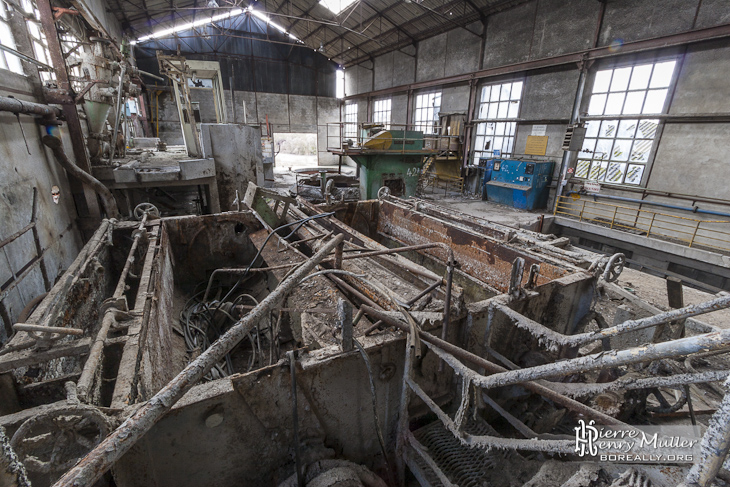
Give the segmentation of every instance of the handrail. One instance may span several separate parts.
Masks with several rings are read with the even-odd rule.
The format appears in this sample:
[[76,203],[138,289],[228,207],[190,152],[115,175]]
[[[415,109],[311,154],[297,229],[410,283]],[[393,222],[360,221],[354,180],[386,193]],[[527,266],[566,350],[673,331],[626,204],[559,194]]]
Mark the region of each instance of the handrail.
[[730,220],[707,220],[658,212],[641,208],[601,202],[588,199],[574,199],[568,196],[559,196],[552,215],[569,218],[609,227],[618,231],[633,232],[641,232],[638,236],[650,238],[663,238],[669,241],[691,247],[704,247],[715,250],[730,251]]

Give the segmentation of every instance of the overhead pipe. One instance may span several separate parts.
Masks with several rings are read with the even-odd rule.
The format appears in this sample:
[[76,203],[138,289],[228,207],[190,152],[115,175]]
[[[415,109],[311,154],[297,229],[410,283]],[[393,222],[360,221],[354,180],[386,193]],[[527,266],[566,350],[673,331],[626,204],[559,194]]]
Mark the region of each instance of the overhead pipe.
[[0,111],[3,111],[18,114],[38,115],[54,119],[61,115],[61,110],[55,107],[43,104],[21,100],[11,97],[0,96]]
[[116,201],[110,190],[94,177],[70,161],[65,153],[61,139],[55,136],[46,135],[42,138],[42,142],[53,151],[54,155],[59,163],[67,172],[92,188],[101,198],[106,213],[109,218],[119,218],[120,215]]
[[[636,203],[656,206],[686,211],[703,214],[713,215],[717,216],[730,217],[730,213],[727,213],[710,210],[704,210],[695,206],[691,207],[686,207],[657,202],[631,198],[609,195],[600,194],[596,193],[587,195],[595,198],[601,198]],[[573,191],[568,193],[569,196],[575,194],[585,196],[587,194],[582,194],[579,192]]]

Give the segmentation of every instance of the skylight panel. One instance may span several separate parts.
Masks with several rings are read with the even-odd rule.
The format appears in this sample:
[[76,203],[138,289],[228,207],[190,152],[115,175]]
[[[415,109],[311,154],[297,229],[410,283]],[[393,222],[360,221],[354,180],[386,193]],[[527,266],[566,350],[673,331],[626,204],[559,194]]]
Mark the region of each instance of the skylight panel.
[[357,0],[320,0],[320,5],[325,7],[336,15],[340,13],[354,3]]

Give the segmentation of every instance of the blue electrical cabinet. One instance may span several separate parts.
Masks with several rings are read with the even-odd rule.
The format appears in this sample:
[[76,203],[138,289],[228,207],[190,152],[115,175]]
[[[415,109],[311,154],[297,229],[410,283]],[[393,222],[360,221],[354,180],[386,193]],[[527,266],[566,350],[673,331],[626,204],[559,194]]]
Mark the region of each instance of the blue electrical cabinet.
[[549,187],[555,162],[549,161],[532,161],[505,159],[498,159],[494,161],[490,180],[483,180],[483,192],[489,201],[521,209],[532,210],[546,207],[549,191]]

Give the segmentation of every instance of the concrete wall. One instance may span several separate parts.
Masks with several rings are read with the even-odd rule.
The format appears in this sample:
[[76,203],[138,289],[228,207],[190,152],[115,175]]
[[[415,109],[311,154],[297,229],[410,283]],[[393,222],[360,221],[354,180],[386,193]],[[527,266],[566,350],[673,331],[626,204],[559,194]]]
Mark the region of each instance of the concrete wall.
[[[235,117],[230,90],[224,92],[228,123],[244,123],[262,126],[262,134],[266,133],[265,125],[268,119],[274,133],[318,133],[318,157],[320,165],[337,164],[337,157],[327,152],[326,124],[340,122],[340,102],[337,98],[240,91],[235,91],[233,95],[235,106]],[[159,96],[160,138],[168,144],[177,145],[183,144],[177,109],[169,92]],[[193,102],[200,102],[202,123],[216,123],[212,90],[200,89],[191,89]]]
[[[585,92],[590,93],[594,70],[616,63],[647,60],[660,56],[672,56],[677,59],[676,90],[668,113],[673,114],[730,114],[730,38],[647,52],[634,56],[621,54],[621,44],[730,23],[730,13],[724,0],[649,0],[642,2],[627,0],[608,1],[601,20],[601,3],[593,0],[532,0],[487,17],[485,27],[479,22],[423,40],[412,46],[380,56],[345,71],[347,96],[358,96],[359,114],[366,113],[367,101],[392,95],[394,112],[412,83],[436,80],[443,77],[571,53],[597,46],[615,46],[616,56],[591,64]],[[725,183],[723,174],[730,131],[729,123],[673,123],[666,123],[655,147],[655,158],[645,185],[647,189],[730,200],[730,186]],[[556,177],[563,154],[561,145],[578,87],[579,73],[577,64],[480,79],[477,86],[521,78],[525,82],[516,137],[515,152],[521,153],[534,124],[547,125],[549,140],[547,154],[556,161]],[[468,111],[469,88],[466,81],[442,86],[442,111]],[[621,188],[604,186],[603,193],[635,198],[642,196]],[[700,207],[730,211],[728,206],[698,203]],[[393,94],[379,95],[370,91],[394,88]],[[691,206],[692,200],[675,200],[674,204]],[[649,196],[650,200],[667,201],[657,196]]]
[[[0,179],[0,240],[6,239],[27,225],[31,221],[33,190],[37,190],[36,214],[39,242],[44,251],[42,262],[36,263],[14,289],[6,295],[0,294],[0,345],[7,339],[7,328],[16,322],[21,311],[35,297],[49,290],[40,269],[45,268],[49,283],[53,284],[56,278],[73,260],[82,246],[82,239],[75,223],[76,211],[66,173],[55,160],[52,154],[40,141],[44,127],[38,125],[32,116],[20,115],[20,124],[14,115],[0,112],[0,159],[2,163],[2,175]],[[4,289],[13,279],[13,273],[20,274],[23,269],[36,255],[32,231],[0,249],[0,284]],[[30,78],[5,71],[0,71],[0,96],[12,96],[25,101],[43,102],[34,95],[34,86]],[[72,150],[64,125],[60,129],[67,154],[72,158]],[[59,204],[53,204],[51,190],[54,185],[60,188],[61,195]]]

